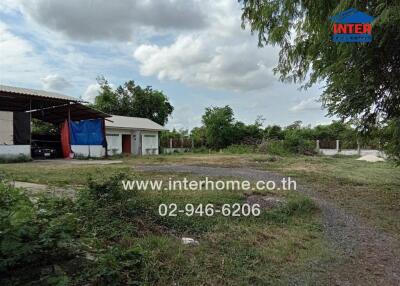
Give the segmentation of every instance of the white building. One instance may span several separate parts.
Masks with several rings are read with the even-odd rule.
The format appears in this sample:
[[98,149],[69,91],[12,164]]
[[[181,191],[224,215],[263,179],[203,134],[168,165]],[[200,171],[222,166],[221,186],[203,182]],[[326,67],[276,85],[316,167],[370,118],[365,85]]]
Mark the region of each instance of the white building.
[[159,154],[159,131],[167,130],[162,126],[149,119],[145,118],[134,117],[118,116],[114,115],[105,122],[106,128],[106,136],[108,148],[108,154],[111,155],[125,153],[123,154],[144,155],[155,155]]

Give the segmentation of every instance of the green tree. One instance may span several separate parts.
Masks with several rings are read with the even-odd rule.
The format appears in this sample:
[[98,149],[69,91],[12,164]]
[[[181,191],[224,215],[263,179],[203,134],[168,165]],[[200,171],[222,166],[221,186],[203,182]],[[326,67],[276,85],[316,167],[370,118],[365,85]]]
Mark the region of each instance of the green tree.
[[[336,114],[343,118],[356,120],[365,128],[380,121],[384,122],[393,119],[396,123],[400,117],[400,1],[396,0],[337,1],[329,0],[317,0],[313,1],[299,0],[239,0],[243,5],[242,26],[250,25],[251,31],[257,33],[260,47],[266,44],[278,45],[280,49],[278,65],[275,70],[283,81],[304,82],[304,87],[309,87],[318,82],[323,82],[325,87],[322,96],[322,100],[330,115]],[[336,43],[331,40],[332,26],[329,17],[353,7],[367,13],[375,18],[372,24],[373,41],[369,43]]]
[[148,118],[164,126],[168,122],[168,118],[172,113],[174,109],[165,95],[160,91],[154,90],[149,86],[143,88],[131,81],[126,82],[123,86],[119,86],[115,91],[103,77],[98,79],[101,89],[100,93],[95,99],[94,107],[109,114],[127,116]]
[[204,126],[200,127],[196,127],[192,129],[190,135],[193,139],[195,144],[195,146],[203,146],[206,142],[207,138],[206,137],[206,130]]
[[266,138],[276,140],[282,140],[284,136],[281,127],[277,125],[272,125],[274,126],[270,126],[266,127],[264,131]]
[[233,134],[234,114],[232,108],[228,106],[223,107],[214,107],[206,108],[205,113],[202,117],[202,121],[204,125],[208,145],[213,148],[222,148],[226,147],[232,143],[233,138]]
[[399,166],[400,164],[400,119],[394,119],[390,121],[389,121],[387,125],[382,129],[381,130],[382,136],[386,142],[384,146],[383,146],[385,150],[389,155],[390,153],[392,157]]
[[100,110],[109,114],[121,115],[119,111],[120,111],[120,102],[116,92],[114,92],[112,88],[104,77],[98,77],[97,79],[98,83],[100,86],[100,91],[98,95],[95,99],[94,107]]

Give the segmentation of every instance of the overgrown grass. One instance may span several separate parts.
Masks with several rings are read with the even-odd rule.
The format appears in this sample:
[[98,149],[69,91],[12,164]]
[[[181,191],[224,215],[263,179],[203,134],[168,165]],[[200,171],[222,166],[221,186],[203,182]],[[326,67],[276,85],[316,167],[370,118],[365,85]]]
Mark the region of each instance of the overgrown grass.
[[[309,261],[322,260],[329,256],[323,242],[319,214],[312,202],[298,194],[287,196],[288,203],[280,208],[270,211],[263,211],[259,217],[225,217],[221,215],[206,217],[180,215],[176,217],[159,217],[157,206],[161,203],[175,203],[182,207],[185,203],[221,205],[227,203],[243,203],[246,197],[242,192],[230,190],[212,191],[170,191],[166,192],[152,191],[123,191],[119,182],[127,175],[114,175],[106,176],[102,173],[91,180],[85,189],[79,192],[77,202],[67,208],[59,208],[60,199],[46,199],[51,202],[38,208],[24,196],[22,201],[26,203],[38,213],[53,214],[53,219],[44,223],[43,229],[56,229],[52,246],[63,245],[65,236],[57,233],[65,233],[74,241],[72,249],[67,242],[65,253],[60,253],[57,261],[46,257],[43,264],[29,265],[22,260],[8,273],[6,282],[51,284],[55,282],[76,285],[88,284],[103,285],[125,285],[129,284],[148,285],[197,285],[201,284],[212,285],[286,285],[301,273],[311,273]],[[194,237],[201,243],[197,246],[185,246],[179,241],[182,236]],[[28,248],[31,256],[38,260],[41,256],[36,248],[30,249],[30,245],[19,245],[13,251],[19,253],[21,248]],[[59,224],[65,216],[74,218],[74,228],[65,228]],[[36,228],[37,221],[28,217],[24,222],[31,227]],[[20,232],[7,225],[6,230],[12,235]],[[77,179],[64,172],[69,184]],[[130,178],[145,179],[142,175],[129,173]],[[152,174],[166,179],[172,174]],[[8,259],[11,252],[2,252],[2,258]],[[21,277],[12,275],[21,271],[25,273]],[[86,170],[84,166],[75,166],[79,171]],[[8,204],[8,210],[15,211],[12,204]],[[6,214],[1,217],[7,220],[10,216]],[[307,281],[306,274],[300,281]],[[114,173],[122,170],[115,168]]]
[[354,157],[329,157],[321,156],[307,157],[301,156],[299,157],[282,157],[278,160],[274,162],[262,162],[257,166],[269,170],[276,171],[288,176],[296,178],[299,183],[307,185],[312,189],[321,193],[329,199],[335,201],[340,205],[346,208],[350,211],[360,216],[368,222],[381,228],[400,238],[400,168],[388,162],[379,162],[373,163],[361,161],[357,161]]
[[21,154],[22,155],[14,156],[0,156],[0,164],[18,163],[27,162],[31,161],[33,160],[29,157],[25,155]]

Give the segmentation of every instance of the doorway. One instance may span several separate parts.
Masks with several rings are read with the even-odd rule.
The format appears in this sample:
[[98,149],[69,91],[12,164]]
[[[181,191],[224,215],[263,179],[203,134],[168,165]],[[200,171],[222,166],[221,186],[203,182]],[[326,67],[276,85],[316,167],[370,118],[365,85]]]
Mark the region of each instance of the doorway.
[[122,135],[122,153],[127,154],[131,154],[131,135]]

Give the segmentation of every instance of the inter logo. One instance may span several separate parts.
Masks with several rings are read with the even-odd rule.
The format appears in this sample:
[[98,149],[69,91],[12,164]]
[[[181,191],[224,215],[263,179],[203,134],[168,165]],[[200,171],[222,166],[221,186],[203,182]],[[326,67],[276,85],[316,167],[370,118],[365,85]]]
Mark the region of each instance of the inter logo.
[[358,11],[357,9],[351,8],[330,18],[334,22],[333,27],[333,33],[332,40],[335,42],[372,42],[372,27],[371,22],[373,21],[374,17],[368,15],[368,14]]

